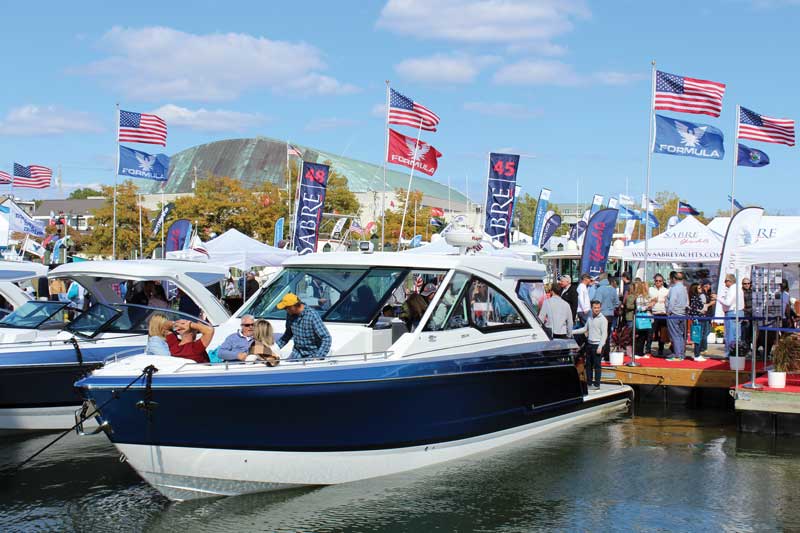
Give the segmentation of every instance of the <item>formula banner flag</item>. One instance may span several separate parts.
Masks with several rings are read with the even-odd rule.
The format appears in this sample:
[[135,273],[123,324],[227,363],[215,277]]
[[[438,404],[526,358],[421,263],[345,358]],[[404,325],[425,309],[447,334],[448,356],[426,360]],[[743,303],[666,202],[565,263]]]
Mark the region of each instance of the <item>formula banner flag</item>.
[[636,220],[640,219],[640,213],[633,209],[629,209],[623,205],[618,206],[619,212],[618,218],[621,220]]
[[153,155],[126,147],[119,145],[119,158],[118,175],[128,177],[148,179],[158,181],[167,181],[168,177],[170,158],[164,154],[157,154]]
[[22,209],[13,201],[9,199],[3,203],[3,206],[8,208],[8,232],[20,232],[40,238],[45,238],[45,228],[41,223],[35,220]]
[[683,120],[678,120],[656,114],[656,139],[652,152],[671,155],[720,160],[724,157],[724,139],[722,131],[710,125],[693,123]]
[[540,195],[537,204],[532,234],[533,245],[537,246],[541,246],[542,232],[548,208],[550,195],[551,195],[551,190],[546,188],[541,188]]
[[544,247],[550,239],[554,234],[561,224],[561,216],[554,213],[546,219],[543,228],[541,242],[540,247]]
[[593,197],[592,203],[590,211],[590,216],[594,215],[594,214],[600,210],[603,206],[604,196],[595,194]]
[[757,167],[762,167],[768,165],[770,162],[768,155],[764,152],[760,150],[752,148],[738,142],[738,151],[737,166]]
[[432,146],[413,137],[406,136],[389,128],[389,140],[387,158],[387,162],[412,168],[431,177],[436,171],[438,166],[438,158],[443,155]]
[[484,229],[493,241],[501,242],[504,247],[508,247],[510,243],[510,230],[516,184],[516,178],[520,155],[491,153],[490,156],[487,186],[488,187],[485,225]]
[[295,250],[301,255],[316,252],[318,238],[325,200],[329,170],[329,166],[315,163],[303,162],[302,177],[297,210],[293,240]]
[[586,236],[583,248],[580,266],[580,272],[595,276],[605,271],[615,226],[618,214],[616,209],[605,208],[598,211],[590,218],[586,232]]
[[275,221],[274,230],[273,246],[278,248],[280,243],[283,239],[285,221],[284,217],[281,217]]
[[171,202],[165,205],[162,209],[158,217],[154,220],[152,228],[152,237],[155,238],[161,230],[161,229],[164,224],[166,219],[174,208],[175,204]]

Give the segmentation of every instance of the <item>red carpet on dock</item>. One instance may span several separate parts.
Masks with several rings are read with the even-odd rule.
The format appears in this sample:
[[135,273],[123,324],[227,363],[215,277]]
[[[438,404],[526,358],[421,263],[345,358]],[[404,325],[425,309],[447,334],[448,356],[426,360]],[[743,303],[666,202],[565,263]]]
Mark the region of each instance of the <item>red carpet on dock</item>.
[[[772,388],[768,387],[768,376],[766,375],[757,378],[755,382],[763,387],[756,390],[767,392],[775,392],[796,394],[800,393],[800,375],[793,374],[791,375],[787,375],[786,380],[786,388]],[[739,389],[750,390],[744,388],[742,383],[739,387]]]
[[[676,368],[696,370],[727,371],[732,371],[727,359],[715,359],[707,358],[706,361],[698,362],[692,360],[670,361],[658,357],[642,358],[640,357],[635,360],[640,366],[652,368]],[[756,363],[756,372],[764,372],[765,368],[763,360]],[[751,372],[751,360],[747,359],[745,369],[739,372]],[[603,362],[603,367],[611,367],[610,363]],[[630,362],[630,358],[625,356],[625,363]]]

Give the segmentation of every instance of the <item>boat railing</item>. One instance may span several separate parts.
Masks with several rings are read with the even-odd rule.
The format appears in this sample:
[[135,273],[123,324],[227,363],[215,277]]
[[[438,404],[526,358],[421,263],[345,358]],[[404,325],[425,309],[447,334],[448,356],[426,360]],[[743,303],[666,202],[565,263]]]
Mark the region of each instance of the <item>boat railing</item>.
[[107,357],[103,361],[103,365],[116,362],[121,359],[122,359],[136,355],[145,354],[145,346],[139,346],[137,347],[129,348],[122,350],[116,352]]
[[[388,359],[394,355],[394,351],[380,351],[376,352],[363,352],[348,354],[334,354],[319,358],[299,358],[295,359],[281,358],[279,364],[283,367],[334,365],[342,361],[346,361],[361,360],[365,361],[372,360],[384,360]],[[249,362],[239,361],[225,361],[217,363],[209,363],[213,367],[224,365],[225,370],[232,368],[238,368],[251,365],[268,366],[268,362],[266,360]],[[194,367],[194,365],[186,365],[175,370],[177,371]]]
[[[53,347],[72,343],[73,337],[65,339],[32,340],[28,341],[23,340],[7,342],[0,342],[0,351],[11,348],[46,347]],[[117,340],[132,337],[140,337],[147,334],[136,334],[121,335],[103,339],[99,338],[77,338],[80,344],[96,344],[101,341],[106,340]]]

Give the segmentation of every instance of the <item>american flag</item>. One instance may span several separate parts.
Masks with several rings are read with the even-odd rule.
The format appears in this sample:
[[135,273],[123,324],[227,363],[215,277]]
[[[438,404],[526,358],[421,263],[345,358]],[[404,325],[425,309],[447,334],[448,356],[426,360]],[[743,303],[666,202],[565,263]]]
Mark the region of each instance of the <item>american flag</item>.
[[10,184],[12,183],[12,179],[11,175],[4,171],[0,171],[0,184]]
[[786,119],[780,119],[763,116],[741,106],[739,120],[739,133],[738,138],[774,143],[784,144],[790,146],[795,146],[795,126],[794,120]]
[[290,144],[287,144],[287,156],[292,156],[301,157],[302,159],[302,154],[297,148]]
[[126,111],[119,111],[119,129],[118,142],[129,142],[149,144],[155,144],[166,146],[167,130],[166,122],[158,116],[151,114]]
[[440,119],[437,115],[424,106],[401,94],[393,89],[390,89],[390,104],[388,114],[388,120],[389,124],[405,125],[424,130],[435,132]]
[[51,183],[52,173],[51,169],[43,166],[37,165],[24,166],[14,162],[14,166],[13,175],[14,173],[13,184],[14,187],[32,188],[44,189],[49,187]]
[[722,101],[726,86],[722,83],[686,77],[657,71],[656,76],[655,99],[654,109],[697,114],[704,114],[716,117],[720,116]]

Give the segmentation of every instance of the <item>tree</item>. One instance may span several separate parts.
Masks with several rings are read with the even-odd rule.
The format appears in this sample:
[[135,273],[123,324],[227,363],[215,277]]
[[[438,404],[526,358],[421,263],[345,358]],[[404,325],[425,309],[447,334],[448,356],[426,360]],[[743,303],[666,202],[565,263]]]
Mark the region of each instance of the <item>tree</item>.
[[[677,214],[678,204],[681,200],[677,194],[669,191],[662,191],[655,194],[654,200],[663,207],[656,209],[652,212],[658,220],[660,228],[654,229],[653,234],[656,235],[667,230],[667,223],[669,218]],[[706,224],[710,221],[705,217],[702,211],[696,217],[701,223]]]
[[92,196],[102,196],[103,194],[102,192],[92,188],[87,187],[85,188],[79,188],[72,191],[68,197],[68,199],[85,199]]
[[[117,185],[116,245],[116,257],[121,258],[129,258],[134,256],[139,249],[139,207],[137,203],[138,187],[130,180],[126,180]],[[84,250],[90,253],[110,256],[113,248],[113,186],[103,186],[101,194],[107,199],[102,207],[94,210],[94,230],[89,238],[85,239],[83,245]],[[149,228],[149,218],[147,212],[142,210],[142,228]]]
[[[408,208],[403,229],[403,240],[409,240],[419,233],[425,239],[434,232],[430,226],[431,208],[426,206],[422,206],[423,193],[418,190],[412,190],[409,195]],[[398,244],[405,203],[406,189],[396,189],[396,196],[398,200],[395,205],[385,211],[385,242],[391,244],[395,250]],[[380,223],[376,234],[380,235]],[[416,207],[416,227],[414,226],[415,216]]]

